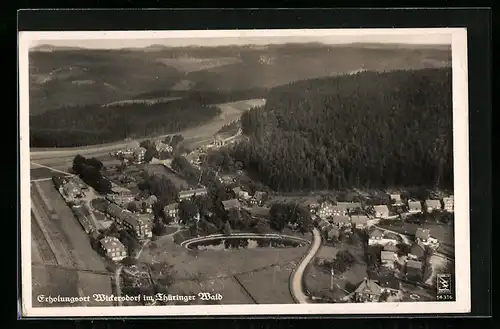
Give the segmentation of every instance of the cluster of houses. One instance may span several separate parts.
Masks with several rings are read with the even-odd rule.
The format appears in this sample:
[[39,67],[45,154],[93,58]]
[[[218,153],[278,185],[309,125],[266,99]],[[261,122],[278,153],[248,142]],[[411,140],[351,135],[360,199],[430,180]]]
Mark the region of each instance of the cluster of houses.
[[246,206],[252,207],[263,206],[264,202],[265,202],[267,197],[267,193],[263,191],[255,191],[252,196],[252,194],[251,194],[242,187],[239,187],[239,186],[232,189],[232,192],[235,198],[240,201],[240,202]]
[[[366,302],[397,301],[402,297],[401,286],[401,282],[394,274],[395,265],[399,262],[398,249],[394,243],[396,241],[391,237],[384,237],[383,232],[375,230],[370,238],[373,244],[383,244],[384,247],[380,255],[381,267],[388,270],[384,275],[370,279],[365,278],[353,293],[353,299],[357,302]],[[416,236],[416,240],[410,247],[408,254],[404,256],[404,260],[401,265],[401,269],[402,273],[407,280],[420,281],[423,277],[424,266],[427,261],[427,249],[430,236],[428,230],[419,229]],[[385,299],[381,298],[385,295]]]
[[[144,163],[144,160],[147,149],[139,145],[130,145],[123,149],[118,151],[111,154],[112,156],[117,157],[121,159],[125,162],[129,162],[129,161],[133,163],[138,164]],[[152,142],[154,148],[158,153],[165,152],[172,152],[173,148],[171,145],[167,144],[160,140],[156,140]]]
[[56,175],[51,178],[56,188],[67,202],[71,203],[76,202],[85,196],[88,190],[88,186],[77,176],[65,177]]
[[[178,223],[180,218],[179,211],[179,203],[180,201],[191,199],[196,196],[207,196],[207,188],[202,188],[198,188],[180,191],[179,194],[179,202],[171,203],[165,206],[163,210],[165,216],[173,220],[174,223]],[[249,196],[248,192],[243,191],[241,188],[236,188],[232,190],[235,192],[235,197],[228,200],[222,201],[222,208],[226,211],[233,209],[241,209],[243,205],[242,201],[246,201],[251,200],[257,198],[257,200],[263,200],[264,196],[265,195],[256,193],[254,196]]]
[[112,154],[112,156],[115,156],[121,159],[125,162],[131,161],[134,163],[139,164],[144,162],[144,158],[146,153],[146,149],[144,147],[138,146],[136,147],[129,147],[118,151]]
[[311,212],[321,220],[322,226],[328,226],[329,223],[331,227],[338,226],[339,222],[344,226],[348,219],[354,228],[365,229],[370,218],[385,219],[400,219],[399,212],[392,213],[390,208],[399,209],[406,207],[406,212],[412,214],[426,212],[441,211],[454,212],[454,199],[453,195],[446,197],[441,200],[433,200],[429,199],[422,202],[421,201],[409,200],[405,203],[402,200],[400,195],[395,194],[390,195],[391,203],[391,207],[385,204],[366,206],[359,202],[335,202],[328,200],[321,202],[313,202],[307,204]]

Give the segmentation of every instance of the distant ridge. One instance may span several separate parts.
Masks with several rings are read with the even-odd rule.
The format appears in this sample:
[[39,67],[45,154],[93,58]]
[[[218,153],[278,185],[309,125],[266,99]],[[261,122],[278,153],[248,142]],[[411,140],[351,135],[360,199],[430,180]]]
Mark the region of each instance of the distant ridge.
[[[354,47],[379,49],[390,48],[405,48],[446,49],[450,49],[452,45],[444,44],[421,44],[399,43],[368,43],[358,42],[348,43],[328,44],[320,42],[306,42],[302,43],[298,42],[287,42],[289,43],[275,44],[243,44],[211,46],[192,45],[186,46],[174,46],[159,44],[152,44],[148,46],[138,47],[133,47],[113,48],[108,50],[125,51],[158,51],[172,49],[178,50],[211,49],[232,49],[236,48],[247,49],[261,50],[283,48],[299,48],[304,47],[325,48]],[[75,47],[57,46],[46,44],[33,47],[30,51],[47,52],[77,50],[104,50],[107,48],[97,48]]]
[[85,48],[79,47],[56,46],[47,44],[41,44],[43,45],[36,46],[30,49],[31,52],[48,52],[59,51],[78,50],[85,50]]

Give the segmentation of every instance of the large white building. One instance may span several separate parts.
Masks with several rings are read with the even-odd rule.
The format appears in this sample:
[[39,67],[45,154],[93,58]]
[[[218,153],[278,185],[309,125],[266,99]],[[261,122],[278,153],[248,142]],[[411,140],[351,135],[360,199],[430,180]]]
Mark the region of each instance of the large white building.
[[105,237],[100,240],[100,245],[104,255],[115,262],[123,260],[127,256],[127,252],[125,246],[120,242],[118,238],[114,237]]
[[454,197],[452,194],[451,196],[443,198],[443,207],[445,211],[450,212],[454,212]]

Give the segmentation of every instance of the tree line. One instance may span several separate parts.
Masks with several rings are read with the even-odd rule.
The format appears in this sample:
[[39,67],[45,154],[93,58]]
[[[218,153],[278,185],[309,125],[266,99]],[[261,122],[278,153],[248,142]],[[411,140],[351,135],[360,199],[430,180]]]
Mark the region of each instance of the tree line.
[[284,191],[331,189],[358,187],[426,186],[439,187],[453,187],[453,150],[451,68],[397,71],[384,73],[364,72],[347,76],[302,81],[273,89],[268,96],[266,105],[244,113],[241,119],[243,132],[249,136],[249,141],[237,144],[230,152],[234,160],[242,163],[245,169],[275,190]]
[[95,158],[86,158],[78,154],[73,160],[72,170],[87,184],[92,187],[98,192],[105,194],[111,192],[112,184],[107,178],[102,175],[101,171],[104,167],[102,162]]
[[107,107],[102,107],[98,105],[90,105],[65,107],[43,113],[30,117],[30,142],[32,147],[73,147],[111,142],[133,137],[137,138],[178,132],[184,129],[202,124],[220,113],[220,108],[206,106],[199,102],[190,100],[184,100],[180,102],[149,104],[125,104]]

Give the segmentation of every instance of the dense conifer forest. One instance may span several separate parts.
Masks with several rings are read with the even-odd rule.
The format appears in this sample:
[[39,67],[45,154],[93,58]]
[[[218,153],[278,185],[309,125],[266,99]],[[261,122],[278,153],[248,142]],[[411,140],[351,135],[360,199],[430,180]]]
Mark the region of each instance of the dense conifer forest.
[[105,107],[98,105],[77,106],[64,108],[60,110],[45,112],[30,118],[30,139],[31,147],[73,147],[111,142],[128,138],[135,138],[172,133],[204,123],[221,112],[219,108],[206,106],[199,102],[191,100],[179,100],[165,103],[148,104],[144,103],[138,104],[127,104]]
[[270,93],[265,106],[245,113],[241,120],[244,133],[249,136],[248,142],[239,143],[231,152],[236,161],[241,161],[245,169],[276,190],[287,191],[363,187],[428,186],[452,187],[453,182],[452,107],[451,69],[439,69],[407,70],[382,73],[366,72],[334,78],[326,78],[302,81],[275,88]]

